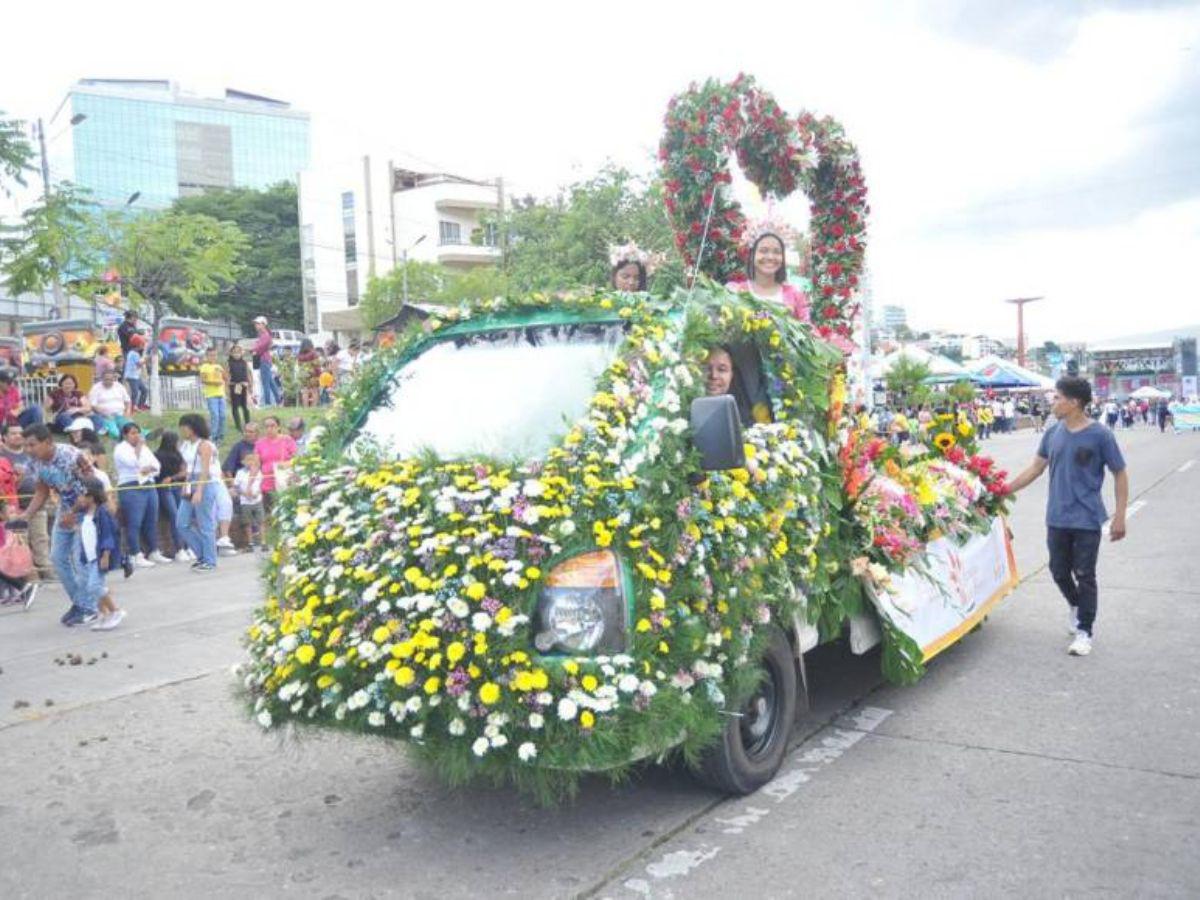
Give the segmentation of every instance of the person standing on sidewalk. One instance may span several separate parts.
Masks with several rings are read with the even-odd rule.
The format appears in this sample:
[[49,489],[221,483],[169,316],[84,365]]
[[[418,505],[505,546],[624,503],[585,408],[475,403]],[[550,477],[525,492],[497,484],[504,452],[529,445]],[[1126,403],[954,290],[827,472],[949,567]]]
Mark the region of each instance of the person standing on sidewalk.
[[26,449],[32,460],[32,471],[37,481],[33,499],[20,515],[10,518],[10,524],[33,519],[49,499],[51,490],[58,493],[59,503],[51,540],[51,561],[72,605],[61,619],[62,624],[70,626],[92,623],[97,619],[97,610],[87,593],[78,562],[80,555],[80,542],[74,505],[86,491],[85,480],[94,474],[91,465],[82,451],[69,445],[56,443],[49,429],[42,423],[25,428]]
[[122,441],[114,448],[113,457],[117,475],[118,505],[125,524],[126,544],[135,567],[144,568],[171,563],[172,559],[164,556],[158,549],[159,496],[155,482],[162,466],[145,442],[139,426],[131,421],[122,428]]
[[254,321],[257,335],[253,351],[253,355],[258,364],[261,386],[261,406],[266,407],[282,403],[282,398],[278,391],[275,379],[272,354],[273,338],[268,326],[268,321],[265,316],[258,316]]
[[[32,459],[25,449],[25,440],[22,428],[18,424],[5,427],[3,443],[0,447],[0,457],[8,460],[18,478],[17,505],[21,511],[26,509],[33,498],[38,483],[32,469]],[[53,570],[50,559],[50,541],[48,515],[44,508],[28,519],[28,532],[30,548],[39,580],[45,581],[53,578]]]
[[1080,657],[1091,653],[1098,598],[1096,566],[1103,525],[1107,517],[1101,494],[1105,467],[1114,474],[1116,508],[1110,524],[1111,541],[1125,538],[1129,483],[1126,465],[1112,431],[1087,417],[1086,410],[1092,399],[1090,383],[1078,376],[1066,376],[1058,380],[1052,409],[1058,422],[1043,434],[1035,460],[1009,486],[1014,493],[1027,487],[1049,467],[1050,473],[1046,521],[1050,573],[1069,605],[1072,640],[1067,652]]
[[251,371],[241,346],[234,344],[230,349],[227,364],[227,369],[229,376],[229,399],[231,411],[235,426],[241,432],[250,419],[249,404],[252,392],[252,382]]
[[210,440],[207,422],[197,413],[187,413],[180,418],[179,430],[184,442],[179,449],[187,471],[187,479],[177,517],[178,530],[197,560],[190,567],[193,572],[204,573],[215,570],[217,562],[217,533],[216,514],[217,488],[213,482],[220,479],[219,464],[215,448]]

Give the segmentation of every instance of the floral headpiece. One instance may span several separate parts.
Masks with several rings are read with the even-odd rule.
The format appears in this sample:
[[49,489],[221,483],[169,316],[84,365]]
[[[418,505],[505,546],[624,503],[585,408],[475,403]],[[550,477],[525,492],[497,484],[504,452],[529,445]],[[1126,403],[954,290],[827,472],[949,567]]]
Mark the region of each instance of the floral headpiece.
[[636,242],[631,241],[625,244],[609,247],[610,264],[614,268],[633,262],[638,263],[649,272],[654,261],[652,254],[638,247]]
[[759,239],[766,235],[773,235],[780,238],[786,249],[795,244],[798,236],[797,232],[782,220],[770,218],[766,218],[761,220],[747,223],[742,235],[742,242],[746,248],[752,248]]

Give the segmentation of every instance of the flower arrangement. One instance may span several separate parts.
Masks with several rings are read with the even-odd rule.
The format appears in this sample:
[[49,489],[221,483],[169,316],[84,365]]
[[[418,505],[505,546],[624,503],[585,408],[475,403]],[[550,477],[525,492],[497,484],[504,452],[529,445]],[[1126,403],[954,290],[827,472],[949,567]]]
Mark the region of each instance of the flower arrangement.
[[835,120],[805,112],[792,119],[750,76],[740,75],[729,84],[710,80],[673,97],[668,106],[659,153],[665,190],[665,204],[675,231],[675,243],[689,267],[699,262],[704,272],[722,283],[744,275],[747,260],[746,221],[739,204],[729,196],[729,158],[733,152],[746,175],[766,197],[783,198],[800,189],[809,197],[811,210],[810,236],[814,326],[820,336],[845,340],[851,336],[866,245],[867,193],[857,151]]

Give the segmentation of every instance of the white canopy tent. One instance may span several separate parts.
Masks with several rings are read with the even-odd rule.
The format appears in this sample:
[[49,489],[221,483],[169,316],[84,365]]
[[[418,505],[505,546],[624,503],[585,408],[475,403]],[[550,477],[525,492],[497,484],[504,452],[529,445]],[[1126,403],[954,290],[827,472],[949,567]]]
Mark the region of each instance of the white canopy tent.
[[874,380],[883,380],[902,357],[914,363],[925,364],[931,371],[930,383],[945,383],[971,379],[971,373],[963,366],[944,356],[916,347],[904,347],[872,362],[870,374]]
[[1139,388],[1131,393],[1129,396],[1135,399],[1165,399],[1172,396],[1170,391],[1147,385]]

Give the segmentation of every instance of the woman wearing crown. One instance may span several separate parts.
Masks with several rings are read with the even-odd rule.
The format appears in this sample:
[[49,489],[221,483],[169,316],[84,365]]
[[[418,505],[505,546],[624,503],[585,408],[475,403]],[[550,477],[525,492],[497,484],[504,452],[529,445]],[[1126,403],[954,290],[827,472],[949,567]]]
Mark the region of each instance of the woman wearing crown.
[[646,292],[651,259],[650,254],[640,248],[632,241],[626,244],[610,248],[610,283],[615,290],[623,292]]
[[784,235],[788,233],[787,229],[770,222],[764,222],[755,227],[748,227],[745,234],[745,242],[748,247],[747,279],[729,282],[726,286],[731,290],[749,293],[758,299],[779,304],[788,308],[796,318],[806,322],[810,320],[808,300],[804,291],[787,282]]

